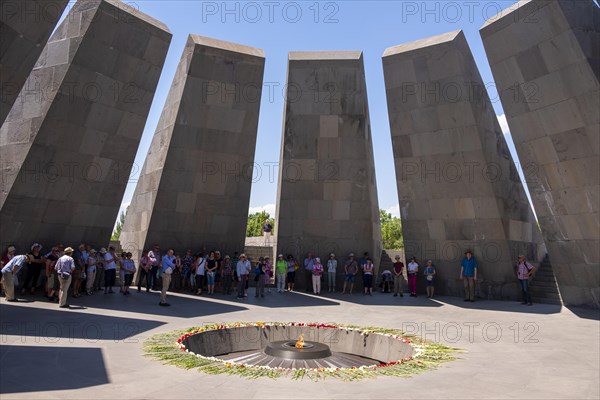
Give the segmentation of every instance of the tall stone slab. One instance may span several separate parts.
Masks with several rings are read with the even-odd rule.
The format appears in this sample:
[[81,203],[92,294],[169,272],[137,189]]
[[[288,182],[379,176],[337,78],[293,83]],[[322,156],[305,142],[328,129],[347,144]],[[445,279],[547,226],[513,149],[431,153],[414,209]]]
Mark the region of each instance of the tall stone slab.
[[69,0],[3,0],[0,5],[0,126],[4,122],[22,87],[41,53],[58,21],[62,15]]
[[47,245],[58,241],[71,244],[85,241],[100,246],[108,243],[125,189],[171,39],[169,29],[158,21],[115,0],[84,0],[78,2],[50,39],[0,131],[0,226],[0,242],[18,244],[20,249],[27,249],[35,240]]
[[600,306],[600,115],[600,9],[591,1],[522,1],[487,22],[480,31],[519,158],[525,163],[529,163],[528,184],[564,304]]
[[[290,52],[289,57],[284,123],[281,152],[276,223],[278,253],[291,254],[301,261],[309,251],[326,262],[329,252],[334,252],[340,261],[345,261],[350,252],[356,253],[357,260],[366,251],[372,255],[378,268],[381,251],[381,234],[367,94],[362,51],[334,51],[330,52]],[[303,279],[298,279],[298,287],[305,283]]]
[[479,297],[514,300],[520,294],[512,268],[519,253],[525,254],[529,260],[539,261],[538,246],[541,241],[534,217],[476,65],[462,31],[457,31],[389,48],[384,52],[383,63],[406,257],[416,256],[422,265],[430,258],[437,267],[436,290],[453,296],[464,293],[459,278],[461,261],[466,250],[472,250],[479,261]]
[[121,237],[121,246],[138,252],[157,242],[163,248],[171,247],[178,251],[202,248],[207,250],[218,249],[224,252],[243,251],[248,213],[265,60],[263,50],[190,34],[187,42],[130,205]]

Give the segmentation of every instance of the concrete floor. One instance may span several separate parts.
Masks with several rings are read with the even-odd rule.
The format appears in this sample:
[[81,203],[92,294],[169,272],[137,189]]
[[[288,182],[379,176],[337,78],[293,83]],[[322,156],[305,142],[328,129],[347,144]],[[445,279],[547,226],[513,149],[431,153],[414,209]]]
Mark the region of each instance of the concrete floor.
[[[161,399],[171,398],[250,399],[308,398],[312,399],[419,398],[469,399],[473,398],[600,399],[600,352],[599,311],[561,308],[554,305],[537,304],[531,307],[509,302],[483,301],[464,303],[462,299],[441,297],[435,300],[377,294],[372,297],[339,294],[317,298],[306,294],[272,293],[263,299],[255,299],[251,288],[251,297],[242,301],[219,295],[199,298],[185,295],[169,295],[170,307],[158,307],[158,293],[134,293],[129,297],[99,294],[72,300],[71,304],[86,308],[65,310],[38,297],[30,298],[33,302],[7,303],[3,298],[0,304],[0,394],[2,399],[63,398],[73,399],[88,398],[99,399],[132,398]],[[465,349],[459,360],[446,364],[440,369],[409,378],[380,378],[355,382],[346,382],[330,379],[323,382],[260,379],[256,381],[230,376],[211,376],[162,365],[143,356],[142,342],[153,334],[207,323],[237,321],[315,321],[402,328],[423,337]]]

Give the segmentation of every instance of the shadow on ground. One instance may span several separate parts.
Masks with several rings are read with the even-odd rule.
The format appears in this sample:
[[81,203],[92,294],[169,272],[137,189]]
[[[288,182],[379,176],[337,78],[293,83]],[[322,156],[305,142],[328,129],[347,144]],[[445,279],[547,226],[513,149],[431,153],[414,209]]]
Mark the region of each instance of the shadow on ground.
[[[0,376],[0,393],[4,394],[30,392],[41,392],[46,391],[80,389],[109,383],[101,348],[23,346],[1,345],[0,350],[0,361],[3,366]],[[32,366],[36,366],[34,370],[42,372],[31,375]]]
[[[27,306],[22,307],[3,304],[0,304],[0,314],[2,318],[0,325],[0,335],[2,335],[2,344],[6,343],[6,336],[18,336],[17,342],[26,343],[30,342],[41,343],[55,343],[61,339],[83,339],[93,343],[104,340],[117,341],[125,341],[133,344],[139,340],[132,337],[144,332],[154,329],[165,323],[146,319],[139,319],[100,315],[60,309],[52,310]],[[1,364],[7,366],[11,364]]]
[[[170,307],[163,307],[159,306],[159,292],[153,292],[147,293],[144,291],[138,293],[134,290],[128,297],[120,294],[117,287],[116,293],[112,294],[105,294],[101,291],[96,292],[91,296],[84,295],[78,298],[69,297],[68,302],[71,306],[71,310],[61,310],[67,312],[82,308],[96,308],[119,311],[159,315],[163,316],[187,318],[200,317],[212,315],[246,310],[246,307],[217,302],[205,301],[202,297],[184,296],[169,292],[167,298]],[[30,301],[50,303],[43,296],[25,296],[21,301],[25,300]],[[59,310],[58,306],[55,302],[56,310]],[[221,300],[224,297],[219,296]]]

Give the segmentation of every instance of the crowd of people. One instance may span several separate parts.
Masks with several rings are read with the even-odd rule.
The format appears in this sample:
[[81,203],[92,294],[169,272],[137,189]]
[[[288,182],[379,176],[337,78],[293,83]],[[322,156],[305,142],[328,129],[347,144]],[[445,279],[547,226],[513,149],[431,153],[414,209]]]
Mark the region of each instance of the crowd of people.
[[[16,246],[9,245],[1,260],[2,283],[7,301],[17,301],[16,294],[20,291],[21,296],[34,295],[38,288],[42,288],[45,297],[50,301],[59,303],[59,307],[68,308],[67,297],[69,289],[72,297],[77,298],[85,294],[90,296],[98,292],[114,294],[118,272],[120,293],[128,297],[135,276],[137,291],[160,291],[159,306],[168,306],[167,291],[188,292],[197,295],[214,295],[216,291],[226,295],[234,294],[240,300],[248,296],[251,279],[255,282],[254,297],[263,297],[272,290],[281,293],[294,291],[297,279],[303,279],[307,291],[321,296],[322,283],[326,282],[329,293],[336,292],[338,277],[343,277],[342,294],[352,294],[357,283],[357,276],[361,280],[363,295],[372,295],[375,278],[375,265],[367,252],[358,260],[353,252],[341,263],[333,252],[326,261],[309,253],[300,262],[291,255],[279,254],[274,263],[266,256],[253,261],[244,254],[222,255],[220,251],[213,251],[194,253],[190,249],[184,254],[177,254],[170,248],[163,255],[158,244],[144,251],[136,267],[131,252],[117,253],[114,247],[102,248],[98,251],[85,244],[81,244],[75,249],[58,244],[44,254],[42,244],[34,243],[26,254],[17,255]],[[428,298],[434,298],[436,270],[432,260],[428,260],[421,271],[416,257],[412,257],[406,267],[399,256],[395,256],[392,269],[381,271],[379,283],[382,292],[402,297],[406,279],[410,296],[417,297],[417,281],[420,275],[424,281]],[[460,278],[464,283],[465,301],[475,301],[475,283],[477,279],[477,262],[471,251],[467,251],[461,263]],[[527,282],[536,269],[520,255],[515,268],[523,297],[523,304],[532,304]]]

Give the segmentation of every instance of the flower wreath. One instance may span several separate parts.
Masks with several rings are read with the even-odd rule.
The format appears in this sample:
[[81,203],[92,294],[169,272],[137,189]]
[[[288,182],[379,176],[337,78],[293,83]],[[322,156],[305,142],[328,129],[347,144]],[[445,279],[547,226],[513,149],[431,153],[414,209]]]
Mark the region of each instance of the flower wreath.
[[[376,377],[378,375],[406,377],[439,367],[443,363],[456,359],[454,353],[460,352],[460,349],[448,347],[444,345],[423,340],[415,336],[405,335],[403,331],[396,329],[333,324],[284,322],[237,322],[228,324],[213,324],[197,328],[191,328],[186,330],[154,335],[144,343],[144,349],[147,356],[172,365],[187,369],[197,368],[201,372],[209,374],[227,374],[255,378],[265,377],[274,378],[289,376],[294,379],[301,379],[308,378],[314,380],[324,379],[330,377],[346,380],[353,380]],[[356,331],[362,335],[377,334],[401,341],[411,346],[415,351],[414,355],[398,360],[366,366],[343,368],[332,367],[326,368],[287,368],[250,365],[197,354],[186,348],[184,340],[191,336],[204,332],[235,328],[242,327],[310,327],[318,329],[336,329],[348,331]]]

